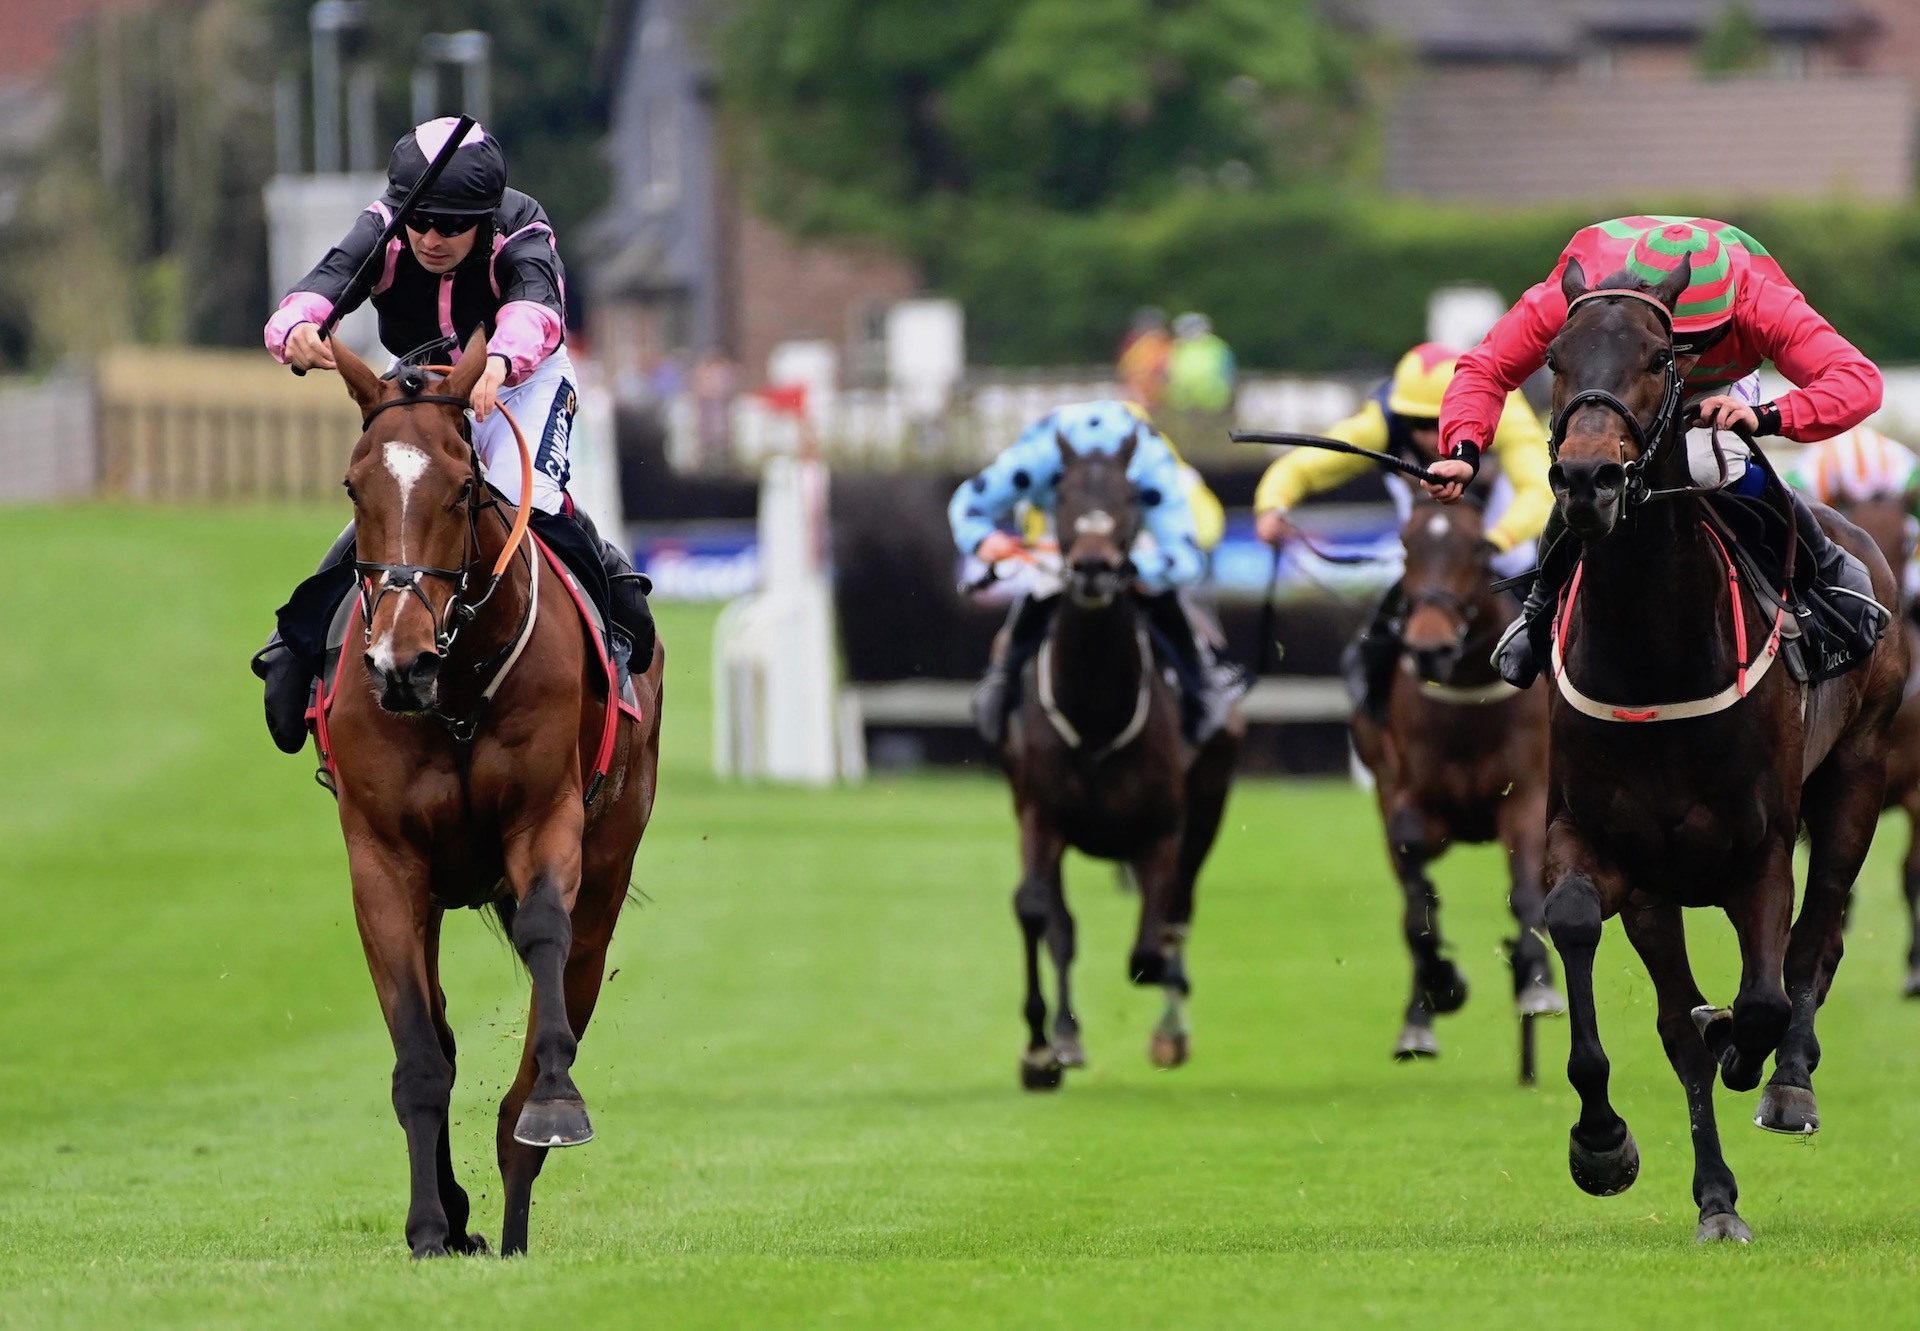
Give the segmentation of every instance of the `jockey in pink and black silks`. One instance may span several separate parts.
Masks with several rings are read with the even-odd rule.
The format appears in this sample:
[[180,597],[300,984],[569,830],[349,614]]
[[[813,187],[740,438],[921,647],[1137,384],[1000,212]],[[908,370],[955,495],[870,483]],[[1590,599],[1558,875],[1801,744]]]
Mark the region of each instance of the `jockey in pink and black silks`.
[[[532,506],[541,515],[571,515],[599,551],[614,622],[644,669],[654,636],[641,579],[620,547],[600,540],[587,516],[567,499],[569,441],[578,400],[577,377],[565,346],[566,282],[554,228],[537,200],[508,186],[505,156],[498,142],[477,124],[468,130],[439,176],[379,256],[374,252],[399,206],[458,127],[454,118],[424,122],[398,140],[390,159],[387,190],[364,209],[348,232],[282,300],[265,325],[264,344],[273,358],[301,369],[334,368],[332,352],[318,334],[322,322],[371,301],[382,343],[400,366],[452,363],[478,329],[487,337],[488,366],[471,395],[471,437],[489,485],[517,504],[523,483],[518,446],[500,405],[509,408],[525,433],[533,463]],[[332,585],[352,580],[353,529],[349,525],[323,560],[320,571],[281,609],[279,629],[254,659],[254,671],[266,681],[269,728],[280,747],[294,753],[304,744],[306,697],[322,651]]]
[[[1595,223],[1572,237],[1548,278],[1528,290],[1477,346],[1463,356],[1443,402],[1440,439],[1447,458],[1431,468],[1443,483],[1430,488],[1437,499],[1452,500],[1472,478],[1510,393],[1544,365],[1548,346],[1566,322],[1568,303],[1562,280],[1573,261],[1593,285],[1622,272],[1650,288],[1687,263],[1692,274],[1672,313],[1675,364],[1682,378],[1685,405],[1699,421],[1686,444],[1695,485],[1756,494],[1765,482],[1742,441],[1722,435],[1717,458],[1707,427],[1801,440],[1823,439],[1853,427],[1879,408],[1883,392],[1880,371],[1811,306],[1764,247],[1739,228],[1714,219],[1643,215]],[[1804,503],[1791,493],[1801,542],[1813,560],[1821,586],[1846,593],[1828,599],[1853,622],[1855,659],[1863,659],[1884,623],[1864,567],[1828,538]],[[1548,608],[1573,563],[1575,540],[1555,521],[1542,540],[1542,568],[1522,614],[1501,644],[1498,659],[1505,678],[1523,686],[1536,676]],[[1796,387],[1773,401],[1760,401],[1758,369],[1768,361]]]

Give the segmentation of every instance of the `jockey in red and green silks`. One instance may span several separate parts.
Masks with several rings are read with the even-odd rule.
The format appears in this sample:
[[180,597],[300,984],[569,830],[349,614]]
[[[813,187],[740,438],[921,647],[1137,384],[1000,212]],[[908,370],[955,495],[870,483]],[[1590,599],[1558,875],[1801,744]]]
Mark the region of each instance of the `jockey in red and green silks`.
[[[957,550],[990,564],[1022,554],[1025,543],[1009,529],[1022,505],[1050,516],[1058,500],[1055,488],[1064,467],[1060,440],[1076,453],[1116,454],[1132,439],[1135,446],[1126,472],[1141,505],[1144,540],[1130,552],[1142,605],[1175,656],[1185,695],[1187,728],[1195,741],[1206,738],[1222,724],[1245,687],[1236,670],[1216,664],[1204,633],[1196,627],[1179,591],[1201,580],[1206,568],[1180,462],[1171,445],[1135,405],[1115,400],[1099,400],[1062,407],[1038,420],[993,461],[955,491],[947,512]],[[976,719],[989,745],[997,748],[1003,736],[1009,685],[1041,643],[1057,599],[1058,588],[1021,595],[1009,615],[1006,654],[989,666],[976,702]]]
[[[1455,500],[1475,474],[1484,446],[1493,436],[1508,394],[1543,366],[1548,346],[1566,322],[1568,303],[1561,281],[1569,261],[1576,261],[1591,281],[1623,272],[1650,289],[1685,261],[1691,264],[1691,280],[1675,306],[1672,323],[1677,365],[1700,427],[1687,442],[1693,481],[1704,488],[1756,493],[1765,482],[1740,441],[1721,437],[1717,459],[1707,430],[1740,427],[1757,436],[1781,435],[1799,441],[1824,439],[1855,426],[1880,407],[1883,381],[1876,367],[1814,310],[1765,249],[1742,229],[1714,219],[1642,215],[1596,223],[1573,236],[1548,278],[1528,290],[1477,346],[1463,356],[1443,403],[1440,435],[1447,458],[1431,468],[1443,483],[1429,488],[1442,501]],[[1828,598],[1853,624],[1852,658],[1864,659],[1885,620],[1863,566],[1828,538],[1802,500],[1793,496],[1799,534],[1823,586],[1847,593]],[[1502,641],[1496,660],[1508,681],[1524,687],[1536,677],[1553,598],[1574,564],[1575,540],[1555,521],[1543,538],[1543,564],[1522,615]],[[1773,401],[1760,402],[1757,371],[1767,361],[1797,387]]]

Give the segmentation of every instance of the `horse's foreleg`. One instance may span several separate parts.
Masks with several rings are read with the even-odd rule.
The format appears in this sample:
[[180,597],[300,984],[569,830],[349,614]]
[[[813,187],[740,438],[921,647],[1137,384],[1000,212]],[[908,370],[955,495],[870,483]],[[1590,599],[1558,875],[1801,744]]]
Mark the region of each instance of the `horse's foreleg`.
[[[1786,1033],[1793,1012],[1783,982],[1794,892],[1791,845],[1783,838],[1768,849],[1754,880],[1728,899],[1726,909],[1738,936],[1742,965],[1740,985],[1727,1022],[1702,1012],[1703,1032],[1721,1064],[1723,1082],[1730,1090],[1747,1091],[1758,1085],[1768,1057],[1775,1053]],[[1840,893],[1840,906],[1844,908],[1845,890]]]
[[1544,905],[1544,921],[1563,965],[1571,1023],[1567,1078],[1581,1099],[1581,1112],[1570,1134],[1570,1174],[1581,1189],[1595,1195],[1612,1195],[1632,1186],[1640,1167],[1637,1146],[1625,1122],[1608,1102],[1609,1063],[1599,1036],[1593,986],[1594,959],[1607,915],[1617,909],[1624,892],[1612,878],[1598,874],[1586,847],[1564,823],[1557,822],[1549,829],[1549,857],[1555,882]]
[[[443,1115],[436,1152],[436,1168],[440,1198],[448,1221],[448,1249],[465,1254],[483,1253],[488,1249],[483,1235],[466,1229],[471,1213],[470,1199],[454,1173],[451,1155],[449,1121]],[[440,980],[439,947],[444,911],[435,907],[430,911],[426,941],[428,980],[434,1026],[452,1077],[457,1077],[457,1045],[446,1011],[446,997]]]
[[1906,903],[1909,935],[1908,970],[1903,992],[1909,998],[1920,997],[1920,786],[1916,786],[1901,803],[1908,820],[1908,844],[1903,867],[1903,890]]
[[1052,1090],[1060,1086],[1062,1065],[1047,1036],[1047,1010],[1041,983],[1039,954],[1041,943],[1053,922],[1052,899],[1058,889],[1060,861],[1064,851],[1064,843],[1035,807],[1028,803],[1019,810],[1022,864],[1022,876],[1014,894],[1013,905],[1022,934],[1026,988],[1023,1010],[1030,1037],[1021,1061],[1021,1083],[1027,1090]]
[[1129,955],[1128,974],[1133,984],[1160,986],[1165,1000],[1163,1011],[1150,1037],[1149,1056],[1154,1065],[1166,1069],[1182,1065],[1189,1056],[1189,1030],[1186,1018],[1186,1001],[1191,990],[1183,961],[1191,896],[1181,902],[1181,856],[1183,829],[1176,827],[1134,858],[1131,865],[1140,887],[1140,915],[1136,938]]
[[1080,1027],[1072,999],[1070,974],[1077,950],[1076,924],[1066,901],[1061,875],[1057,863],[1048,881],[1049,919],[1046,939],[1057,977],[1057,1002],[1054,1016],[1052,1046],[1062,1067],[1072,1068],[1086,1066],[1085,1053],[1080,1040]]
[[1444,954],[1438,922],[1438,898],[1425,866],[1440,853],[1443,831],[1409,798],[1392,796],[1383,814],[1389,858],[1403,897],[1403,938],[1412,962],[1411,990],[1393,1056],[1401,1061],[1437,1056],[1440,1048],[1431,1028],[1433,1015],[1457,1011],[1465,1003],[1469,990],[1466,978]]
[[1701,1216],[1697,1238],[1747,1241],[1752,1235],[1736,1213],[1737,1185],[1721,1151],[1712,1097],[1716,1065],[1691,1014],[1704,1003],[1687,956],[1682,913],[1677,906],[1640,895],[1621,913],[1627,936],[1645,964],[1655,986],[1658,1002],[1657,1024],[1664,1048],[1687,1096],[1696,1164],[1692,1191]]
[[1816,1015],[1827,994],[1844,949],[1844,922],[1853,884],[1865,860],[1878,821],[1885,778],[1884,758],[1836,751],[1807,784],[1802,810],[1811,845],[1803,905],[1791,929],[1783,974],[1793,1013],[1777,1054],[1775,1070],[1757,1108],[1755,1122],[1764,1129],[1801,1134],[1817,1131],[1819,1120],[1811,1079],[1821,1056],[1815,1029]]
[[577,1049],[577,1038],[568,1021],[564,973],[573,948],[571,913],[580,885],[583,818],[577,799],[571,799],[535,833],[509,840],[506,850],[507,877],[518,899],[511,930],[512,941],[531,978],[534,1003],[529,1035],[535,1070],[534,1082],[514,1130],[519,1141],[536,1146],[573,1146],[591,1140],[592,1130],[581,1095],[569,1074]]
[[415,1258],[447,1254],[451,1224],[442,1195],[442,1158],[450,1178],[451,1166],[446,1137],[454,1070],[437,1029],[429,943],[438,939],[431,929],[425,866],[409,855],[393,851],[365,833],[348,837],[355,915],[369,969],[395,1049],[391,1101],[407,1142],[410,1172],[410,1202],[406,1224],[406,1239]]

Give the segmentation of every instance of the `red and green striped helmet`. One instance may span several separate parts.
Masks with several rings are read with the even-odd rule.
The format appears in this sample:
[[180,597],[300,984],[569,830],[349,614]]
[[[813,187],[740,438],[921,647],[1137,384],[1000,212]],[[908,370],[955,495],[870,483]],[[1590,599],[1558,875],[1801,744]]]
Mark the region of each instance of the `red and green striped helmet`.
[[1717,326],[1730,319],[1749,256],[1768,252],[1739,228],[1709,219],[1643,215],[1599,223],[1599,229],[1612,238],[1629,243],[1623,266],[1628,272],[1651,287],[1660,283],[1680,262],[1691,259],[1691,280],[1676,305],[1673,323],[1675,333],[1692,333]]

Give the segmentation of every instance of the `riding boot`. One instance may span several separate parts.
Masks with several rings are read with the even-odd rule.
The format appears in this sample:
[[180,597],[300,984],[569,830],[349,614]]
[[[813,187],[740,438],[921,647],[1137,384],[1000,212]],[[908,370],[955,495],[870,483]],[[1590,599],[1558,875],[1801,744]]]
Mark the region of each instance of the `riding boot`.
[[991,750],[998,752],[1005,739],[1006,721],[1012,702],[1012,681],[1017,680],[1027,661],[1034,656],[1043,640],[1053,607],[1053,598],[1022,596],[1014,603],[1005,627],[1005,649],[989,663],[973,695],[972,708],[977,731]]
[[1376,723],[1385,723],[1394,670],[1398,667],[1402,645],[1393,623],[1405,609],[1401,585],[1397,582],[1383,596],[1370,620],[1342,652],[1340,660],[1342,675],[1353,703]]
[[1542,555],[1519,616],[1504,631],[1495,648],[1492,660],[1502,679],[1514,688],[1528,688],[1538,676],[1541,663],[1550,657],[1553,612],[1560,591],[1578,560],[1578,541],[1554,517],[1538,542]]
[[572,508],[572,517],[598,547],[609,590],[609,613],[613,622],[615,657],[642,673],[651,666],[657,633],[647,596],[651,589],[651,580],[634,569],[629,557],[622,548],[601,538],[593,521],[577,503]]
[[1868,658],[1893,614],[1878,601],[1867,570],[1861,561],[1829,537],[1801,493],[1787,489],[1793,509],[1798,540],[1813,571],[1817,597],[1832,614],[1819,616],[1828,640],[1817,649],[1820,658],[1812,673],[1821,680],[1844,672]]
[[1183,728],[1193,744],[1204,743],[1227,722],[1238,699],[1246,692],[1250,682],[1237,666],[1217,661],[1209,636],[1201,631],[1179,593],[1172,591],[1144,598],[1148,616],[1175,656],[1175,667],[1183,686]]
[[[288,754],[298,753],[308,738],[305,717],[313,682],[319,672],[319,661],[287,643],[278,624],[263,647],[251,658],[250,667],[264,683],[266,723],[275,745]],[[319,608],[322,597],[304,596],[298,591],[279,614],[280,623],[299,622],[307,630],[299,636],[302,641],[325,643],[326,619],[333,607]],[[321,578],[340,568],[353,547],[355,528],[350,522],[330,547],[317,568],[315,578]],[[309,622],[317,613],[321,620],[317,626]],[[304,590],[313,578],[301,584]]]

